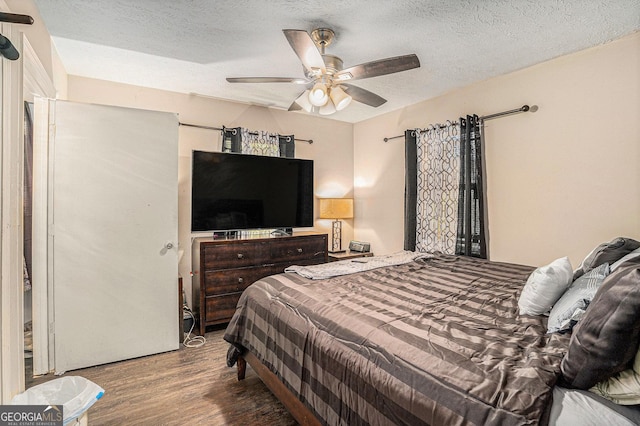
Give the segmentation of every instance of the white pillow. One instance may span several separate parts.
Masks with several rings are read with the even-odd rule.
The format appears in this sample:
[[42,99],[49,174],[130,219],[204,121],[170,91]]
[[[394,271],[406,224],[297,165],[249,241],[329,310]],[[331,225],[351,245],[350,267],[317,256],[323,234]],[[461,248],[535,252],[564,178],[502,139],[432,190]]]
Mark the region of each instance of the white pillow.
[[568,257],[563,257],[552,262],[548,265],[538,268],[531,273],[521,293],[518,303],[520,315],[540,315],[549,312],[553,306],[572,282],[573,271]]
[[550,313],[548,323],[548,333],[570,330],[573,326],[584,314],[586,309],[610,271],[608,263],[605,263],[591,270],[574,281],[554,305]]
[[640,404],[640,351],[636,354],[632,368],[623,371],[613,376],[608,379],[598,383],[589,390],[606,398],[620,405],[635,405]]
[[610,270],[612,272],[620,266],[624,262],[635,258],[640,257],[640,248],[637,249],[631,252],[612,264],[611,263]]

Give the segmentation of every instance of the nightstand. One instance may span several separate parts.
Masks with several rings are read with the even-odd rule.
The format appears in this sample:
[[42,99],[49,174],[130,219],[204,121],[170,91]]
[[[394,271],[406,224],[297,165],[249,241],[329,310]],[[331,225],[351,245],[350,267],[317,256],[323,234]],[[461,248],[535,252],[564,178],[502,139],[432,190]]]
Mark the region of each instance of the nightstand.
[[363,252],[348,251],[339,253],[334,253],[328,252],[328,258],[329,262],[351,259],[365,257],[372,257],[374,254],[371,252]]

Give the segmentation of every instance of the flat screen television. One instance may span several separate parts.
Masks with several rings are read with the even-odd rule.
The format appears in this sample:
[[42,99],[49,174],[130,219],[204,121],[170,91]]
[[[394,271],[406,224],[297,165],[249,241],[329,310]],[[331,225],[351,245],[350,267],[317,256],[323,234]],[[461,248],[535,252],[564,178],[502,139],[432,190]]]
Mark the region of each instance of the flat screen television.
[[312,160],[286,158],[215,152],[193,151],[192,172],[192,213],[191,228],[192,232],[208,231],[224,231],[258,229],[276,229],[313,226],[314,172]]

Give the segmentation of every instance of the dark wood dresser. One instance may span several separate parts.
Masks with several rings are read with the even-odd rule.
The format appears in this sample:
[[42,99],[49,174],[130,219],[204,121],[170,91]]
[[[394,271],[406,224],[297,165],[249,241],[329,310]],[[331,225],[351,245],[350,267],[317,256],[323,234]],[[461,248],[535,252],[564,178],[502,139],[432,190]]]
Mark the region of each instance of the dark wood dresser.
[[193,265],[192,299],[193,309],[199,319],[199,329],[202,336],[205,332],[206,326],[229,322],[235,310],[238,300],[244,289],[257,280],[266,276],[283,272],[286,267],[293,265],[308,265],[328,262],[328,234],[296,234],[290,236],[248,239],[229,239],[195,238],[192,251]]

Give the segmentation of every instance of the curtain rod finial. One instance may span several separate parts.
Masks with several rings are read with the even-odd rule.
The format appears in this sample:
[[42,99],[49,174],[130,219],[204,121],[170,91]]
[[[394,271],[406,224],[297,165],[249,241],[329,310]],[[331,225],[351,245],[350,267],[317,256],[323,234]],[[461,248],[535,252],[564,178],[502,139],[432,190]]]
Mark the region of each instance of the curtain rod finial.
[[28,15],[0,12],[0,22],[4,22],[18,24],[22,24],[31,25],[34,23],[34,19]]
[[532,113],[537,111],[538,110],[538,106],[536,105],[532,105],[534,106],[529,107],[529,111],[532,112]]

